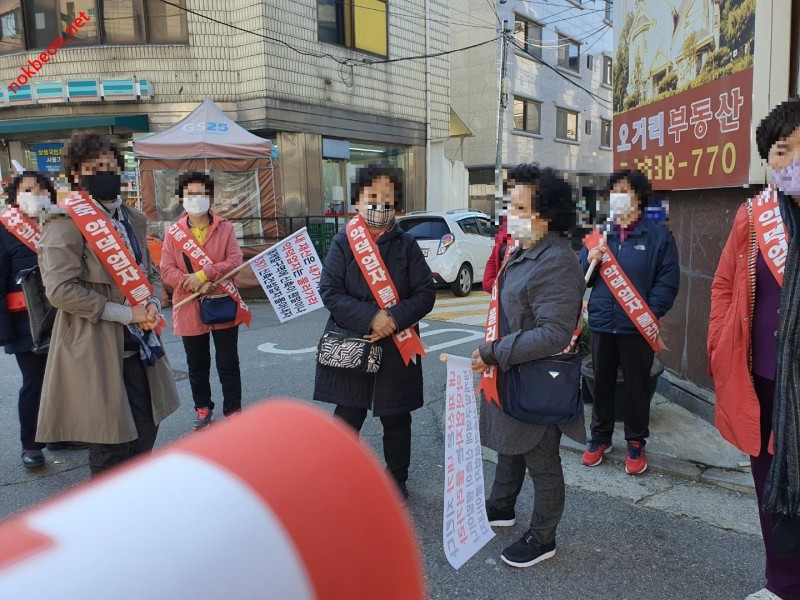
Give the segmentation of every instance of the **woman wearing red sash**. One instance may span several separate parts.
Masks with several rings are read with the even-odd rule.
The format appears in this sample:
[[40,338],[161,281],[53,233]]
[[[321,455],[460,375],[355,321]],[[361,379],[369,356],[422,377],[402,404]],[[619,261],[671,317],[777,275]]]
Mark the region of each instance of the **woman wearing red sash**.
[[[191,259],[181,248],[174,235],[166,234],[160,268],[165,282],[174,289],[173,303],[177,304],[197,291],[209,296],[214,290],[213,282],[240,265],[243,259],[243,253],[238,243],[233,225],[211,211],[215,183],[209,176],[198,172],[188,172],[179,177],[176,193],[186,211],[177,224],[183,233],[191,236],[213,262],[206,267],[195,269]],[[202,296],[174,310],[174,330],[176,335],[181,336],[186,353],[191,387],[196,413],[193,430],[202,430],[211,423],[215,406],[212,400],[210,381],[210,336],[214,341],[217,369],[223,393],[223,414],[227,417],[241,412],[242,391],[238,349],[239,324],[243,322],[244,315],[237,312],[237,316],[229,322],[209,325],[202,321],[200,305]]]
[[797,491],[800,484],[797,447],[799,438],[800,388],[798,343],[800,302],[798,292],[798,226],[800,215],[800,101],[790,100],[776,107],[757,127],[756,138],[759,154],[769,163],[777,190],[772,186],[739,208],[713,280],[711,309],[707,342],[710,373],[713,377],[716,391],[716,424],[723,437],[751,457],[751,469],[755,484],[766,556],[766,587],[750,596],[749,600],[786,600],[800,597],[800,566]]
[[[472,355],[472,370],[483,375],[490,366],[495,366],[496,379],[489,393],[481,384],[485,402],[481,402],[481,443],[498,452],[498,462],[490,496],[486,503],[490,526],[513,526],[516,522],[515,505],[528,471],[534,486],[534,511],[527,532],[515,543],[502,551],[501,559],[513,567],[529,567],[554,556],[556,551],[556,531],[564,509],[565,486],[560,456],[560,441],[563,433],[582,444],[586,439],[582,411],[572,421],[561,424],[533,424],[514,419],[500,407],[508,392],[505,374],[522,364],[563,353],[569,345],[581,312],[585,284],[576,256],[567,237],[575,227],[575,207],[570,186],[551,169],[539,170],[537,166],[523,164],[515,170],[507,223],[510,236],[519,244],[507,257],[495,283],[499,299],[499,330],[495,340],[485,342]],[[490,402],[497,392],[499,404]],[[548,193],[535,193],[545,188]]]
[[377,248],[399,297],[395,305],[382,310],[356,259],[346,234],[341,232],[335,236],[325,262],[320,284],[320,293],[325,306],[332,313],[325,329],[348,332],[380,344],[383,352],[379,371],[374,375],[316,366],[314,400],[336,404],[335,414],[359,433],[370,409],[382,421],[384,455],[388,469],[405,498],[411,453],[411,412],[423,406],[423,377],[420,357],[406,363],[396,342],[397,334],[412,328],[432,310],[435,299],[433,276],[415,239],[396,224],[395,211],[402,198],[402,172],[386,167],[372,166],[359,169],[353,186],[352,201],[365,222],[370,240]]
[[650,404],[650,375],[656,352],[637,324],[633,307],[647,307],[651,312],[650,321],[661,319],[672,307],[679,290],[680,268],[676,242],[669,229],[646,213],[647,204],[652,194],[651,184],[643,172],[626,170],[612,174],[609,180],[611,222],[606,241],[593,248],[582,248],[580,258],[585,273],[594,260],[601,261],[608,247],[623,273],[641,297],[629,296],[627,306],[614,285],[605,280],[619,281],[619,275],[612,278],[598,264],[587,284],[592,290],[588,305],[588,319],[591,332],[591,352],[594,372],[593,405],[590,441],[580,461],[587,467],[599,466],[605,453],[612,451],[612,438],[615,427],[615,403],[614,398],[618,369],[622,371],[626,386],[624,433],[627,449],[625,468],[629,475],[641,475],[647,468],[645,445],[649,434]]
[[123,204],[120,195],[123,158],[118,148],[104,136],[96,134],[77,134],[72,138],[64,158],[65,170],[74,190],[62,205],[68,216],[51,219],[44,228],[40,245],[39,263],[48,299],[58,311],[53,328],[41,400],[37,437],[40,442],[76,441],[89,442],[89,465],[92,477],[133,457],[151,451],[157,436],[159,423],[178,408],[179,401],[173,375],[155,328],[159,325],[161,278],[152,261],[146,242],[146,215]]
[[[18,406],[22,447],[22,463],[27,468],[41,467],[46,463],[42,450],[47,445],[35,441],[41,391],[47,359],[47,353],[34,353],[29,321],[21,286],[16,282],[17,276],[21,271],[37,267],[38,256],[30,241],[13,232],[19,229],[12,226],[3,213],[3,225],[0,229],[0,342],[4,347],[6,354],[13,354],[22,373],[22,386],[19,391]],[[35,172],[25,172],[14,179],[7,188],[9,205],[30,218],[43,213],[47,214],[52,206],[56,204],[56,193],[50,178]],[[33,219],[28,224],[39,230],[39,222]]]

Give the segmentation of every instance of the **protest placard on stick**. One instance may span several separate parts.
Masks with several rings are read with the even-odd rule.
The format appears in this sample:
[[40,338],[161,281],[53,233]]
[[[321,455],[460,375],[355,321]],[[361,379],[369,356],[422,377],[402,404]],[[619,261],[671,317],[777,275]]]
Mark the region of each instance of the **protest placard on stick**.
[[305,227],[255,257],[249,261],[252,269],[274,309],[281,323],[324,307],[319,293],[319,282],[322,272],[322,264]]

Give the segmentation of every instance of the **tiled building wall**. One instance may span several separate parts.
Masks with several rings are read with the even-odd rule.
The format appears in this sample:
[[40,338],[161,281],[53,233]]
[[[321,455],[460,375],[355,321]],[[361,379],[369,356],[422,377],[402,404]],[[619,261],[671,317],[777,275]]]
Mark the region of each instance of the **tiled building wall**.
[[[509,44],[507,65],[510,88],[504,128],[503,162],[507,165],[533,161],[567,171],[606,173],[611,169],[612,151],[600,147],[600,117],[611,121],[611,88],[602,84],[603,53],[612,54],[611,26],[604,21],[605,2],[600,0],[585,3],[571,2],[569,6],[516,0],[496,4],[497,15],[485,0],[466,0],[463,4],[464,14],[451,13],[453,47],[464,47],[490,38],[500,20],[507,20],[510,28],[514,28],[516,14],[543,25],[542,42],[542,59],[557,70],[558,56],[558,32],[582,42],[579,74],[563,70],[558,73],[534,61],[522,51]],[[499,44],[490,44],[451,56],[452,73],[451,92],[453,106],[472,131],[475,136],[447,144],[448,156],[465,162],[468,167],[493,165],[495,161],[499,86],[500,55]],[[519,134],[513,131],[514,94],[541,102],[541,136]],[[578,144],[556,142],[556,105],[579,112]],[[587,69],[586,55],[593,55],[593,69]],[[588,118],[592,123],[591,135],[586,135],[585,122]],[[577,86],[585,87],[597,97],[589,95]]]
[[[425,80],[425,60],[412,60],[385,64],[342,66],[330,57],[314,58],[301,56],[285,46],[269,42],[269,52],[266,59],[268,97],[282,100],[302,102],[420,122],[424,122],[426,113]],[[267,10],[267,28],[269,34],[291,42],[295,46],[310,52],[325,53],[337,58],[357,60],[380,58],[331,44],[317,43],[315,0],[276,0]],[[424,3],[420,0],[397,0],[389,4],[389,55],[393,59],[425,54],[425,22]],[[449,120],[448,58],[444,57],[431,61],[432,138],[447,136]],[[431,0],[431,53],[449,50],[446,2]]]
[[[612,29],[604,20],[604,2],[597,1],[576,6],[568,10],[561,6],[516,1],[508,3],[506,12],[500,14],[512,24],[517,14],[544,25],[541,46],[542,59],[550,68],[541,64],[522,51],[514,48],[510,54],[509,75],[511,83],[511,96],[505,117],[508,124],[513,124],[513,95],[541,101],[541,133],[539,137],[522,134],[508,127],[504,148],[504,156],[507,163],[535,162],[569,172],[598,173],[610,173],[612,166],[612,152],[610,147],[601,147],[601,119],[612,120],[611,86],[602,84],[603,56],[612,56]],[[556,139],[556,107],[578,112],[577,142],[567,143]],[[581,42],[578,72],[558,67],[559,33]],[[591,122],[591,133],[587,134],[586,121]],[[588,67],[589,55],[593,63],[592,68]]]
[[[31,106],[0,109],[0,118],[30,118],[76,114],[149,112],[153,129],[163,128],[185,116],[194,104],[209,96],[228,110],[236,108],[233,103],[267,97],[422,122],[426,120],[425,61],[417,60],[370,66],[341,67],[328,57],[305,56],[276,41],[268,41],[188,13],[189,45],[64,47],[34,78],[56,80],[69,78],[136,75],[152,81],[156,95],[153,102]],[[279,40],[310,54],[327,53],[337,57],[361,60],[370,55],[317,41],[316,0],[227,0],[187,0],[187,7],[206,16]],[[423,0],[398,0],[390,4],[389,31],[390,59],[425,54],[424,5]],[[449,100],[448,57],[431,60],[432,118],[434,138],[447,136]],[[432,0],[431,53],[449,49],[448,9],[445,0]],[[4,86],[17,77],[20,66],[39,55],[38,51],[0,57],[0,81]],[[181,104],[165,111],[165,104]]]

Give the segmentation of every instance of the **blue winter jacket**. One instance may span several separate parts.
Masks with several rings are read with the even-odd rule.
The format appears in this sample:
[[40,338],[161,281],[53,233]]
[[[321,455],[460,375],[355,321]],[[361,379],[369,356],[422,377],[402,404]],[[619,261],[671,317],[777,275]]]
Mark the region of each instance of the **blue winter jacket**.
[[[663,317],[672,307],[679,290],[680,278],[679,258],[675,240],[668,227],[643,217],[625,239],[624,243],[620,244],[619,232],[616,226],[608,235],[608,246],[633,285],[649,306],[657,318]],[[600,276],[598,266],[587,286],[593,287],[588,307],[590,331],[599,333],[636,334],[638,330]],[[580,260],[585,274],[589,266],[588,251],[584,246],[580,254]]]

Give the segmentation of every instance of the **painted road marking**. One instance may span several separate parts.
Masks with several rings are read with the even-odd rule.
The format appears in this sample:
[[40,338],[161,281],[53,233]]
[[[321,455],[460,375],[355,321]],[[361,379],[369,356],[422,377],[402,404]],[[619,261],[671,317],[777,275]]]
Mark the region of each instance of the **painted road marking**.
[[473,292],[470,296],[463,298],[454,298],[450,296],[438,295],[434,308],[426,317],[427,320],[440,321],[462,325],[481,326],[485,325],[490,299],[490,295],[484,292]]

